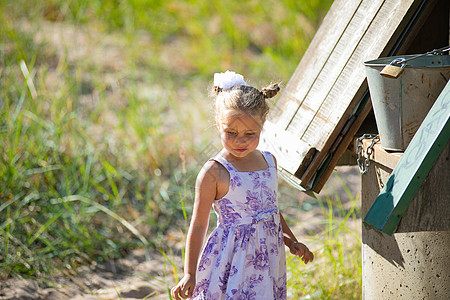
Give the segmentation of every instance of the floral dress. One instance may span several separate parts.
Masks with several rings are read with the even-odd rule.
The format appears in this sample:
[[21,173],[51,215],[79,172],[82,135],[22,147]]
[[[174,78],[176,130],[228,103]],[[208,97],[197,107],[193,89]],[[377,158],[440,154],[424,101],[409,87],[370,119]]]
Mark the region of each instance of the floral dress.
[[196,282],[193,298],[198,300],[239,299],[286,299],[286,267],[284,242],[277,201],[277,171],[272,154],[268,152],[262,152],[269,167],[263,170],[251,172],[239,172],[226,160],[220,156],[211,158],[224,166],[230,174],[230,183],[228,193],[222,198],[214,201],[213,207],[218,218],[217,226],[210,235],[204,248],[198,266]]

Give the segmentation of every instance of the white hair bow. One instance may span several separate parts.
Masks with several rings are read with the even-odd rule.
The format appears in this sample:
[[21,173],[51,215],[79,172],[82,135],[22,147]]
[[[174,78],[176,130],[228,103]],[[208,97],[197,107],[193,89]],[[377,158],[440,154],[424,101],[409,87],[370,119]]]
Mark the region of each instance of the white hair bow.
[[244,80],[243,76],[232,71],[227,71],[224,73],[215,73],[214,76],[214,86],[216,86],[223,89],[228,89],[234,86],[242,85],[247,86],[249,86],[248,85]]

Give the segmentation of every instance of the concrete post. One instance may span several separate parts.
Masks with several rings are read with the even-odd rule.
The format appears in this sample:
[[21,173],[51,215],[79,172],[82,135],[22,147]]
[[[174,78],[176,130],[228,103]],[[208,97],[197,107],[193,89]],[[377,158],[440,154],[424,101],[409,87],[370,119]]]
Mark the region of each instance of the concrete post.
[[[372,229],[362,228],[362,249],[363,299],[369,300],[376,299],[450,299],[450,167],[449,163],[450,153],[450,143],[447,144],[414,198],[410,204],[395,233],[391,236]],[[376,161],[372,161],[367,174],[362,176],[362,216],[364,217],[387,180],[392,170],[381,158]]]

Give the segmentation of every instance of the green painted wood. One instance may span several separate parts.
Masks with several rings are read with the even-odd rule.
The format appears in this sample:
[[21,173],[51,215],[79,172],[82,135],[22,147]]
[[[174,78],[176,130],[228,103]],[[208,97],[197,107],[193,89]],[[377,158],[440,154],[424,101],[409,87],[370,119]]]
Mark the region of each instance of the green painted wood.
[[448,82],[432,107],[408,146],[391,175],[370,209],[364,219],[364,224],[369,227],[377,229],[391,236],[411,201],[444,147],[450,138],[450,82]]

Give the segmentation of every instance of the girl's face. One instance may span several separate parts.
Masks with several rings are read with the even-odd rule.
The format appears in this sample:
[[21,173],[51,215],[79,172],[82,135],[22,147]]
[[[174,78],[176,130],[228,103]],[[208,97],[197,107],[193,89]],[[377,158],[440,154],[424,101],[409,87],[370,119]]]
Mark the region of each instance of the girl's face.
[[221,135],[221,141],[224,148],[232,155],[237,158],[241,158],[246,156],[257,148],[263,124],[261,119],[241,112],[231,111],[227,111],[217,123],[218,128]]

